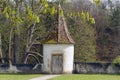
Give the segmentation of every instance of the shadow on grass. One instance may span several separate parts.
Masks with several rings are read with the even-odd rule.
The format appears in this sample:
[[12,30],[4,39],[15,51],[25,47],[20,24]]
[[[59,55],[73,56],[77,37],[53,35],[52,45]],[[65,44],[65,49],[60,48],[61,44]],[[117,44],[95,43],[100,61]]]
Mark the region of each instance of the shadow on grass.
[[112,75],[116,76],[120,75],[120,74],[109,74],[105,73],[103,74],[104,73],[100,74],[96,74],[98,73],[94,74],[95,73],[91,74],[87,73],[89,74],[79,74],[75,73],[75,74],[72,75]]

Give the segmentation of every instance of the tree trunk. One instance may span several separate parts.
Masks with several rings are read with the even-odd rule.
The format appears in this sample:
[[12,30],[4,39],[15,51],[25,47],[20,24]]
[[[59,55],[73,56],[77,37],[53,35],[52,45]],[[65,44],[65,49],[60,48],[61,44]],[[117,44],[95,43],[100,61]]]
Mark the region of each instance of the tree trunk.
[[26,48],[26,52],[29,52],[32,45],[32,39],[35,28],[36,23],[35,25],[35,23],[32,25],[31,26],[27,33],[27,39]]
[[[13,55],[14,57],[13,60],[14,58],[13,62],[16,63],[20,63],[20,36],[17,34],[19,33],[15,34],[14,35],[14,55]],[[17,30],[16,28],[15,30]]]
[[12,42],[12,35],[13,29],[11,28],[9,40],[9,53],[8,58],[9,56],[9,64],[12,64],[12,52],[11,54],[12,50],[11,52],[12,46],[11,48]]
[[2,43],[1,36],[1,32],[0,34],[0,57],[2,61],[3,64],[4,62],[2,51]]
[[[18,22],[15,28],[14,39],[14,63],[18,63],[16,64],[20,63],[20,32],[19,25]],[[19,4],[19,0],[17,1],[16,2],[16,10],[17,14],[15,15],[19,16],[19,6],[20,8]]]

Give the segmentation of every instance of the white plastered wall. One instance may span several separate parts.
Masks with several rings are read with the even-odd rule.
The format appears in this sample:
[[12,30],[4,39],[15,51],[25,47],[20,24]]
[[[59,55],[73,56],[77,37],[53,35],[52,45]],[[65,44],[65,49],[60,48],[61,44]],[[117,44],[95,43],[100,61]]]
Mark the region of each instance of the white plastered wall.
[[63,73],[72,73],[73,69],[74,54],[74,45],[72,44],[44,44],[43,47],[43,59],[44,63],[43,67],[43,71],[47,73],[51,73],[51,62],[52,58],[51,60],[52,54],[58,54],[56,53],[61,54],[63,54]]

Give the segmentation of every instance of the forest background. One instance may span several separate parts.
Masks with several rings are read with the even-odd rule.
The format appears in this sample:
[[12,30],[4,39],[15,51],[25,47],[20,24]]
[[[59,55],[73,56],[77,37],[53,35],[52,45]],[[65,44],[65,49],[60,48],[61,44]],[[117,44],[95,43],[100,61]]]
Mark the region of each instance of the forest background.
[[[99,0],[95,0],[96,4],[88,0],[76,0],[71,2],[67,2],[65,3],[61,0],[63,11],[61,11],[61,15],[65,14],[65,19],[66,19],[69,30],[75,42],[75,54],[74,61],[77,62],[116,62],[120,63],[120,1],[118,0],[114,0],[114,2],[111,0],[105,0],[100,2]],[[57,23],[57,18],[56,18],[58,6],[58,2],[48,2],[45,0],[0,0],[0,63],[23,63],[24,58],[25,54],[29,52],[38,54],[42,55],[41,49],[42,51],[41,45],[45,40],[49,33],[53,32],[55,27],[54,27]]]

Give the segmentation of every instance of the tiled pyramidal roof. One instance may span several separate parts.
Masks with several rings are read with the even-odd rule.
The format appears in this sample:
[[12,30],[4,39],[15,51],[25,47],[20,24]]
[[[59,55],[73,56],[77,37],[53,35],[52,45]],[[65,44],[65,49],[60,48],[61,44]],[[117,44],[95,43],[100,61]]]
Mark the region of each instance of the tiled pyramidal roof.
[[74,41],[70,35],[69,31],[68,30],[67,25],[65,20],[64,15],[60,15],[60,11],[62,11],[62,9],[60,5],[59,4],[58,11],[58,18],[57,16],[58,20],[57,25],[55,30],[57,30],[52,32],[51,32],[47,38],[45,42],[45,43],[52,44],[74,44]]

